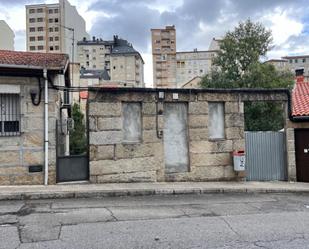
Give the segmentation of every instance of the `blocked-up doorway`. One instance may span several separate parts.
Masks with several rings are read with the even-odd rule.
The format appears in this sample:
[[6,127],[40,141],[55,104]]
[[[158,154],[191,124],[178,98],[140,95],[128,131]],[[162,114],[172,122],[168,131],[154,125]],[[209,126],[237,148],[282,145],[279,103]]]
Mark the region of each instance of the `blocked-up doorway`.
[[188,129],[187,125],[188,121],[188,107],[186,103],[164,103],[164,141],[165,163],[165,173],[176,173],[187,172],[189,168],[188,142]]

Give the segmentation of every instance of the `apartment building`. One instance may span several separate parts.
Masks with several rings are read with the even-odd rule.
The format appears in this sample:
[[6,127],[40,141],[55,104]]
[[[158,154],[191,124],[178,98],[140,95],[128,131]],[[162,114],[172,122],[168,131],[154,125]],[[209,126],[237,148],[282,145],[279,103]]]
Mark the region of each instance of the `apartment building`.
[[94,37],[90,40],[85,39],[85,38],[77,43],[78,47],[78,60],[83,70],[93,70],[106,71],[111,82],[118,82],[119,85],[140,87],[144,87],[144,62],[139,52],[134,49],[132,45],[126,40],[122,39],[114,35],[113,40],[108,41]]
[[176,87],[176,30],[174,25],[172,26],[167,26],[163,29],[151,29],[152,43],[153,68],[153,87],[165,87],[172,88]]
[[282,57],[282,59],[287,61],[287,66],[294,74],[296,71],[297,70],[303,70],[305,78],[308,78],[309,76],[309,55],[301,55],[297,56],[288,56]]
[[203,76],[211,71],[212,64],[212,60],[217,52],[216,50],[210,51],[212,50],[204,51],[199,51],[196,49],[192,50],[194,51],[178,52],[176,54],[176,65],[177,63],[176,70],[176,87],[178,88],[182,87],[194,78]]
[[0,20],[0,50],[14,50],[14,40],[15,36],[14,32],[4,20]]
[[36,52],[64,53],[68,54],[72,62],[76,62],[77,45],[77,41],[82,39],[84,37],[88,38],[85,21],[78,13],[75,6],[73,6],[66,0],[59,0],[59,2],[54,4],[44,4],[26,5],[26,27],[27,51]]
[[282,71],[291,69],[289,67],[289,65],[288,60],[282,59],[271,59],[264,62],[264,63],[273,65],[277,70]]
[[106,70],[110,76],[110,56],[112,48],[114,44],[114,40],[108,41],[94,37],[93,36],[92,40],[87,40],[84,36],[83,40],[77,42],[78,60],[78,61],[83,68],[87,70],[101,70],[106,69]]
[[113,81],[128,84],[132,84],[136,87],[144,87],[144,62],[142,57],[139,52],[134,49],[132,45],[125,40],[119,39],[116,35],[114,38],[114,44],[110,56],[110,66],[111,68],[110,73],[111,81]]

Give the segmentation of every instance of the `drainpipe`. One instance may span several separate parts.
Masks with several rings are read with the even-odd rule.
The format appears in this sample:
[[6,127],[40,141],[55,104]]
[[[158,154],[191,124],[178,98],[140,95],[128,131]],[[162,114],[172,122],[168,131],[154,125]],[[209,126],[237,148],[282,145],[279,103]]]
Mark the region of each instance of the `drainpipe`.
[[45,150],[44,171],[44,184],[45,186],[48,185],[48,151],[49,147],[48,142],[49,144],[48,135],[48,83],[47,70],[45,67],[43,70],[43,75],[45,82],[45,90],[44,94],[45,98],[44,104],[45,110],[45,114],[44,119],[45,117],[44,124],[44,128],[45,134],[44,138],[45,146]]

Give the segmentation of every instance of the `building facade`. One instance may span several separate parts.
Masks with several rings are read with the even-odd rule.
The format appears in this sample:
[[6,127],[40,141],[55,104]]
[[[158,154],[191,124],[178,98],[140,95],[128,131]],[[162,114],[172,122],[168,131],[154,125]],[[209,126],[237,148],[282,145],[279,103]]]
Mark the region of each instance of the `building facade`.
[[144,87],[144,62],[139,52],[133,48],[133,46],[126,40],[114,36],[113,41],[105,41],[101,39],[96,39],[94,36],[92,40],[84,40],[78,42],[78,59],[82,70],[97,70],[107,72],[108,76],[104,78],[108,81],[108,77],[113,84],[117,82],[119,86],[125,86]]
[[196,77],[201,77],[208,73],[210,73],[212,65],[212,60],[218,51],[198,51],[196,48],[194,51],[182,52],[177,52],[176,55],[177,64],[176,71],[176,87],[179,88],[190,81]]
[[59,0],[59,3],[51,4],[46,4],[26,5],[26,27],[27,51],[36,52],[64,53],[69,55],[71,61],[73,62],[77,61],[76,55],[77,51],[77,41],[82,39],[84,37],[88,37],[86,30],[86,25],[84,20],[77,11],[75,6],[73,6],[66,0]]
[[288,60],[282,59],[270,59],[271,60],[267,60],[265,63],[273,65],[276,69],[277,70],[282,71],[289,70],[289,65]]
[[171,88],[176,87],[176,31],[175,26],[166,26],[165,29],[151,29],[152,43],[153,68],[153,87],[166,87]]
[[15,35],[13,31],[9,26],[4,20],[0,20],[0,50],[14,50],[14,41]]

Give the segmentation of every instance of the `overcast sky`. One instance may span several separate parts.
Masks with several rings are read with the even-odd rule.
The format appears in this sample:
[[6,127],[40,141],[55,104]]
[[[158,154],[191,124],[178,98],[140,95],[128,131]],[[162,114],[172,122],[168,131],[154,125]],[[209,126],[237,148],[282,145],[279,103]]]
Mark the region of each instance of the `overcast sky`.
[[[85,18],[89,34],[106,39],[110,39],[116,34],[132,43],[135,48],[140,51],[145,61],[145,79],[147,83],[152,83],[151,42],[150,29],[175,24],[177,36],[177,51],[192,50],[196,48],[203,50],[207,49],[212,37],[222,37],[226,31],[231,30],[239,22],[250,18],[254,21],[260,21],[268,28],[272,30],[274,41],[274,49],[268,54],[268,58],[279,58],[286,55],[309,54],[309,0],[70,0],[71,4],[76,6],[80,14]],[[0,0],[0,18],[5,20],[15,32],[15,50],[25,50],[25,4],[45,3],[53,3],[58,0]]]

